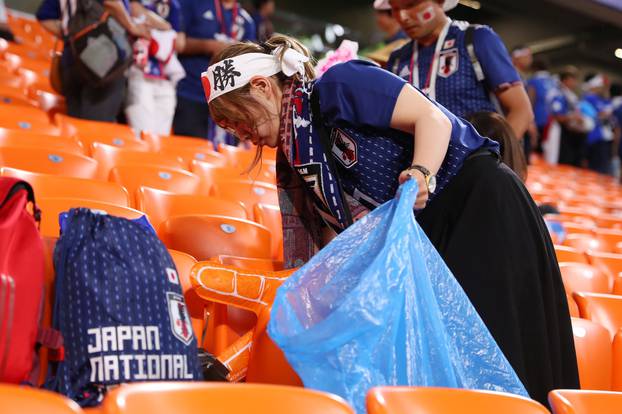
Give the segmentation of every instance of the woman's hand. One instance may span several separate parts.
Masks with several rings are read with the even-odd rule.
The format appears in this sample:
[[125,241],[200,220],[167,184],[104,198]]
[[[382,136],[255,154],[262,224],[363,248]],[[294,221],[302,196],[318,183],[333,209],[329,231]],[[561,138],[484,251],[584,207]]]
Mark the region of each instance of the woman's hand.
[[407,181],[409,179],[416,179],[418,186],[418,192],[414,207],[416,209],[421,209],[425,208],[429,196],[427,183],[424,174],[420,170],[414,169],[409,169],[401,172],[398,178],[400,185]]

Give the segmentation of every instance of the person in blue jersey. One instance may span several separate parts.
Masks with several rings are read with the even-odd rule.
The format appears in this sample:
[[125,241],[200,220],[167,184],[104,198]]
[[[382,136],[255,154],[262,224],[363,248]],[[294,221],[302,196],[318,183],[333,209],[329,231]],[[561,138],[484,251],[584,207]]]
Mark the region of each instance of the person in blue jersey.
[[[581,167],[585,156],[587,132],[592,129],[591,120],[583,115],[580,109],[580,105],[579,98],[576,93],[578,86],[578,69],[573,66],[567,66],[559,73],[560,81],[558,87],[558,91],[551,100],[551,114],[553,118],[560,127],[559,136],[559,146],[557,158],[550,161]],[[552,135],[546,139],[553,140]]]
[[498,111],[500,106],[517,137],[523,136],[533,118],[533,114],[526,91],[502,41],[489,26],[471,25],[467,22],[450,20],[444,12],[457,6],[458,0],[390,0],[393,10],[393,14],[412,41],[393,52],[387,63],[386,68],[411,84],[458,116],[465,117],[472,113],[484,111]]
[[205,96],[201,91],[201,73],[209,64],[212,57],[234,41],[247,40],[255,40],[256,34],[255,25],[251,17],[240,5],[237,0],[181,0],[182,24],[185,29],[186,41],[184,48],[180,55],[180,59],[187,76],[177,84],[177,105],[173,123],[174,134],[193,136],[204,138],[214,134],[209,134],[211,124]]
[[[69,46],[69,42],[65,42],[60,64],[61,68],[62,93],[66,100],[67,114],[74,117],[93,120],[114,122],[121,109],[125,96],[127,80],[124,76],[114,80],[101,87],[94,86],[84,80],[76,66]],[[44,28],[57,37],[64,40],[67,30],[66,26],[69,19],[70,7],[61,7],[62,0],[43,0],[36,14],[38,20]],[[139,38],[149,38],[148,26],[134,23],[129,14],[129,4],[127,0],[97,0],[103,4],[112,17],[118,21],[130,35]],[[72,2],[62,2],[67,5]]]
[[399,184],[409,179],[417,179],[419,191],[414,207],[417,220],[465,290],[532,397],[544,403],[551,388],[578,388],[576,360],[566,299],[552,243],[538,210],[521,181],[499,158],[499,144],[477,133],[473,126],[426,97],[406,81],[370,63],[357,60],[335,65],[315,81],[308,52],[299,42],[286,36],[275,36],[263,44],[242,43],[231,45],[218,55],[201,77],[213,120],[242,139],[260,146],[277,147],[277,174],[284,235],[284,254],[287,267],[300,266],[331,239],[369,211],[394,197]]
[[532,75],[527,81],[527,92],[533,107],[535,124],[538,132],[538,137],[543,137],[545,130],[551,119],[551,103],[553,98],[557,93],[557,83],[548,70],[546,63],[540,59],[536,59],[531,67],[534,71]]
[[593,118],[596,126],[588,133],[587,140],[587,152],[588,168],[602,174],[612,174],[612,166],[614,131],[613,106],[607,95],[609,87],[609,80],[602,74],[591,74],[586,77],[583,87],[586,92],[583,97],[583,101],[587,102],[594,109],[595,115]]
[[152,41],[136,42],[134,47],[136,59],[128,75],[128,88],[125,112],[129,125],[137,131],[147,131],[161,135],[170,135],[176,104],[176,83],[184,77],[185,73],[177,57],[177,51],[183,49],[185,41],[181,26],[181,14],[178,0],[131,0],[131,15],[135,20],[146,21],[151,28]]
[[391,6],[388,0],[375,0],[373,4],[375,14],[376,26],[385,34],[384,43],[388,45],[398,40],[409,38],[402,29],[400,25],[392,15]]

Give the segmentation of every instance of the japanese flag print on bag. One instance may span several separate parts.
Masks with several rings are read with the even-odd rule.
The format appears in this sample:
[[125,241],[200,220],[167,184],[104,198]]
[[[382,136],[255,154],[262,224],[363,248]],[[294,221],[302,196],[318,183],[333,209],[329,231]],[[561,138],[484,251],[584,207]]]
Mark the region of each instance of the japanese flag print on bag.
[[73,399],[83,406],[97,405],[102,399],[108,386],[127,382],[163,380],[202,380],[197,359],[197,344],[173,260],[148,223],[140,220],[133,221],[104,214],[98,214],[86,209],[71,209],[64,222],[63,231],[55,249],[56,289],[53,319],[54,326],[64,335],[64,359],[48,379],[47,387]]

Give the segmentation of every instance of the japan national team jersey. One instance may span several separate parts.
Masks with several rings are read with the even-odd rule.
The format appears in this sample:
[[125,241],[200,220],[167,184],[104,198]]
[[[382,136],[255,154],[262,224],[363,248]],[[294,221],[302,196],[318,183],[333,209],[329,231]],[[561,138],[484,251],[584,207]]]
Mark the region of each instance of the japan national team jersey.
[[[478,81],[466,47],[465,32],[470,23],[461,21],[452,21],[447,34],[440,49],[436,79],[435,100],[453,113],[461,117],[480,111],[498,111],[490,96],[490,92],[502,91],[522,80],[517,72],[502,41],[489,26],[475,26],[473,40],[476,55],[482,67],[485,78],[482,82]],[[418,63],[412,61],[414,46],[412,41],[392,53],[387,64],[387,69],[404,79],[412,83],[414,77],[411,68],[417,67],[420,84],[415,86],[423,90],[430,81],[436,44],[418,47]]]

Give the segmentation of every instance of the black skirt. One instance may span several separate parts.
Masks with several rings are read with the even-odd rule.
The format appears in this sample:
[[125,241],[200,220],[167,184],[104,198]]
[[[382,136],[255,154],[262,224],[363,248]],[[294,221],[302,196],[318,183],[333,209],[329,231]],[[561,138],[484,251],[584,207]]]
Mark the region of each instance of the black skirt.
[[542,217],[522,182],[508,167],[490,153],[468,159],[459,173],[435,199],[418,215],[417,220],[458,280],[533,399],[547,405],[547,395],[550,390],[561,388],[579,389],[578,371],[569,311],[554,248]]

